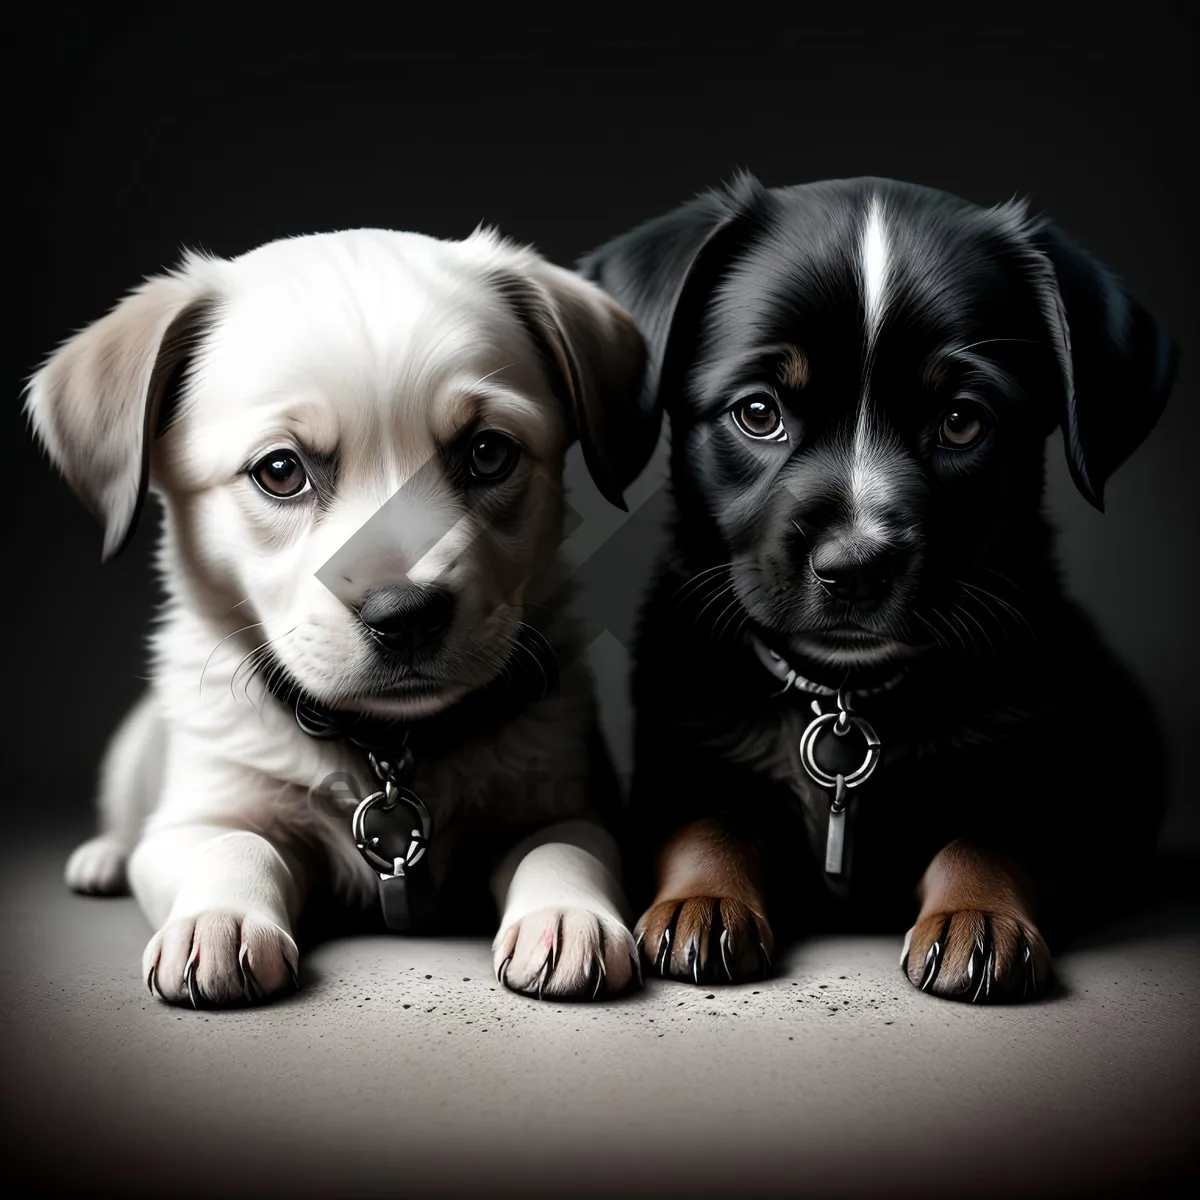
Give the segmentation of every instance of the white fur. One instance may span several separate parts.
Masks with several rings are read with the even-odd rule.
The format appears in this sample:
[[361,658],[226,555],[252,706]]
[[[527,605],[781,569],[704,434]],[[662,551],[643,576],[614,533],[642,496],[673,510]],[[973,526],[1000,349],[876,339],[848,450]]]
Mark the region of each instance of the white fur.
[[872,346],[877,336],[887,304],[890,269],[890,250],[883,209],[878,197],[871,197],[863,229],[860,250],[867,343]]
[[[166,512],[158,562],[168,598],[154,634],[152,687],[112,740],[101,777],[102,835],[78,850],[66,868],[69,884],[81,891],[119,891],[125,876],[156,932],[142,967],[154,991],[169,1001],[261,1001],[289,986],[298,961],[292,930],[316,872],[331,866],[335,888],[349,905],[375,903],[376,879],[353,845],[347,818],[371,783],[359,753],[305,736],[254,673],[254,651],[268,644],[296,680],[327,704],[407,717],[426,716],[490,681],[507,663],[520,622],[536,623],[535,596],[506,591],[506,578],[553,578],[569,427],[534,345],[512,307],[485,282],[496,267],[530,278],[610,359],[630,346],[626,319],[597,289],[485,231],[459,243],[376,229],[279,240],[231,261],[191,255],[174,274],[149,281],[106,318],[67,343],[32,380],[28,404],[36,431],[71,480],[108,521],[107,547],[118,544],[134,511],[142,410],[174,325],[194,304],[209,305],[175,421],[151,450],[149,478]],[[497,876],[497,903],[505,912],[497,944],[532,936],[533,912],[553,908],[564,968],[550,985],[512,971],[508,983],[519,990],[591,994],[579,964],[628,941],[611,842],[587,821],[583,798],[530,793],[530,764],[558,778],[587,773],[586,732],[593,715],[588,680],[568,667],[561,700],[540,702],[515,715],[500,738],[467,738],[452,756],[419,764],[414,789],[435,798],[431,869],[440,880],[457,841],[500,805],[513,821],[576,819],[560,839],[537,838]],[[369,698],[362,690],[379,657],[351,607],[373,586],[436,577],[454,587],[460,605],[441,655],[446,681],[434,696]],[[521,517],[515,534],[481,536],[475,518],[456,509],[454,484],[438,466],[437,445],[475,412],[523,445]],[[247,465],[280,446],[338,454],[335,498],[325,506],[265,498],[246,475]],[[615,991],[628,980],[614,952],[603,991]],[[320,785],[339,771],[355,782],[330,797]],[[420,471],[420,487],[401,490]]]
[[886,527],[885,513],[890,499],[891,489],[887,467],[888,445],[872,422],[871,375],[875,343],[887,308],[891,266],[890,246],[883,207],[878,197],[871,197],[863,227],[859,251],[865,327],[864,332],[865,349],[862,388],[857,412],[848,483],[851,524],[850,537],[866,543],[880,540]]

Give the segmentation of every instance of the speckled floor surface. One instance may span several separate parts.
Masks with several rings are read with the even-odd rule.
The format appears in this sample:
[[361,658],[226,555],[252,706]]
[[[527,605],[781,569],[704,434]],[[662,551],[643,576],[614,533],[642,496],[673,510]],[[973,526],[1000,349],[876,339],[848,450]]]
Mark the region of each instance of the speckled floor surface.
[[48,1194],[194,1196],[614,1195],[1027,1195],[1053,1191],[1145,1193],[1182,1171],[1197,1129],[1200,909],[1188,902],[1058,959],[1067,995],[1029,1008],[977,1009],[934,1000],[909,989],[897,969],[899,947],[884,939],[832,939],[796,946],[771,982],[714,991],[657,983],[630,999],[597,1006],[529,1002],[496,988],[484,943],[360,938],[325,943],[308,953],[302,993],[272,1009],[221,1013],[175,1010],[150,1000],[136,970],[148,931],[131,901],[87,900],[66,895],[58,879],[64,845],[5,854],[0,1011],[7,1173]]

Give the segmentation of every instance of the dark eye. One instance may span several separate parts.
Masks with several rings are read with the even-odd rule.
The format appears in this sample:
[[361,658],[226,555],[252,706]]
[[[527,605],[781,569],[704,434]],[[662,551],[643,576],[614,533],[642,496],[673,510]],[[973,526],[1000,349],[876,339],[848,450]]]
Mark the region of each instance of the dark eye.
[[520,453],[517,444],[509,437],[496,431],[488,430],[475,434],[470,443],[468,461],[471,474],[478,481],[494,484],[506,478],[516,466]]
[[261,458],[251,469],[250,474],[254,481],[263,492],[274,498],[289,499],[298,496],[307,490],[309,485],[306,472],[299,458],[293,451],[275,450]]
[[743,433],[756,440],[786,440],[786,434],[777,399],[769,392],[753,392],[741,398],[733,409],[734,420]]
[[985,428],[984,420],[979,411],[969,406],[964,406],[951,412],[945,418],[938,433],[941,446],[954,449],[966,448],[976,443],[983,435]]

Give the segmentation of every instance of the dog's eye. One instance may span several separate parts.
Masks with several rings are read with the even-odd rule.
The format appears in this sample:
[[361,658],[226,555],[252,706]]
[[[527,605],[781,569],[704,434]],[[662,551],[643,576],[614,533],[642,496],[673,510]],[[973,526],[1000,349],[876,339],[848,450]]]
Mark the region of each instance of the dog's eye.
[[771,393],[755,391],[741,398],[732,411],[735,422],[744,434],[757,440],[786,440],[786,434],[777,399]]
[[492,484],[497,483],[508,476],[516,465],[519,455],[519,448],[512,439],[497,431],[487,430],[476,434],[471,440],[468,459],[470,473],[476,480]]
[[941,425],[940,432],[940,441],[943,446],[954,449],[966,448],[977,442],[984,432],[984,423],[980,414],[971,408],[965,406],[948,414]]
[[261,458],[251,469],[250,473],[254,481],[263,492],[274,498],[291,499],[308,490],[309,483],[307,474],[297,455],[293,451],[275,450]]

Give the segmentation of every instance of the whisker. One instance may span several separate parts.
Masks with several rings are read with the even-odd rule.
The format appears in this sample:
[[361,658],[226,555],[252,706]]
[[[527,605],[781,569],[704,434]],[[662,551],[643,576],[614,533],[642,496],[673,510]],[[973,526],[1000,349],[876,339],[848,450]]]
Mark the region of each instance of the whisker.
[[934,639],[936,645],[950,653],[949,645],[933,624],[921,614],[914,611],[912,615],[916,617],[928,630]]
[[702,582],[711,582],[712,575],[721,571],[731,571],[732,565],[723,563],[707,568],[686,580],[671,595],[670,599],[677,602],[673,605],[672,612],[676,611],[683,603],[684,595],[687,591],[693,590]]
[[[235,668],[230,680],[230,691],[232,699],[237,702],[235,687],[238,674],[246,662],[274,643],[278,642],[293,633],[298,626],[294,626],[285,633],[269,639],[255,648],[241,660]],[[251,679],[254,673],[252,669]]]
[[957,611],[970,620],[980,631],[990,647],[993,657],[998,656],[998,651],[990,636],[984,627],[970,612],[964,605],[957,605]]
[[979,340],[965,345],[955,347],[950,353],[959,354],[977,347],[990,344],[1007,343],[1027,344],[1038,346],[1042,346],[1046,344],[1038,339],[1010,337],[993,337]]
[[705,611],[716,601],[732,590],[732,581],[726,581],[718,590],[705,604],[696,615],[695,624],[698,626]]
[[265,621],[258,621],[236,630],[219,640],[210,652],[202,668],[199,685],[199,689],[201,696],[205,674],[216,652],[225,642],[238,635],[251,629],[265,624]]
[[[1023,613],[1014,605],[1005,600],[1000,596],[977,585],[969,583],[964,580],[959,580],[961,585],[973,593],[980,593],[982,597],[988,597],[999,604],[1015,619],[1021,622],[1032,636],[1037,637],[1033,627]],[[985,603],[981,598],[979,603]]]

